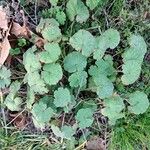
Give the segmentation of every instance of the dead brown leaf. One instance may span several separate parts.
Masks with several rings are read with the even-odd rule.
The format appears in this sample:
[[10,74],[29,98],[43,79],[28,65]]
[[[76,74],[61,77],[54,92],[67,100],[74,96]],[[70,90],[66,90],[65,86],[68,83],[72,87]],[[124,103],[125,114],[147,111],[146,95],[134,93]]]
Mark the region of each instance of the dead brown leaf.
[[0,7],[0,28],[4,30],[5,31],[9,30],[8,29],[8,20],[7,15],[5,11],[1,5]]
[[87,150],[106,150],[103,139],[99,137],[94,137],[88,141],[86,145]]
[[0,43],[0,65],[3,65],[9,54],[9,51],[11,48],[9,41],[7,37],[8,36],[6,36],[3,41],[3,42]]
[[31,35],[30,31],[27,26],[24,25],[22,26],[19,24],[15,22],[13,22],[12,27],[10,33],[14,35],[18,38],[23,37],[28,39],[32,36]]
[[26,115],[22,113],[20,115],[17,111],[16,113],[12,112],[14,113],[9,113],[10,119],[13,120],[13,123],[17,128],[22,129],[26,126]]

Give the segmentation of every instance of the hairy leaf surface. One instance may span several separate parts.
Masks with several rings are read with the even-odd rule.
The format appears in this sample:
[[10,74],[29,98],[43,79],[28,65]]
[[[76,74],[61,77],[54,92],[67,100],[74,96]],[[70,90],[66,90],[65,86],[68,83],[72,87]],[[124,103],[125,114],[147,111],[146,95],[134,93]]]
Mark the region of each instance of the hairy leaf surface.
[[9,86],[10,82],[11,82],[10,79],[11,73],[9,69],[8,69],[4,66],[0,68],[0,89],[2,89],[8,86]]
[[148,108],[150,104],[149,103],[148,97],[147,96],[144,92],[136,91],[134,93],[130,94],[128,102],[129,102],[130,106],[129,105],[128,109],[130,112],[138,115],[139,114],[143,114]]
[[70,91],[66,88],[65,88],[59,87],[61,88],[57,88],[59,89],[54,92],[54,96],[55,100],[54,98],[54,103],[56,107],[66,107],[70,102],[71,104],[71,96]]
[[104,104],[105,108],[104,107],[101,111],[103,115],[108,117],[109,119],[110,124],[113,125],[115,124],[116,120],[121,118],[124,117],[124,113],[123,115],[122,111],[125,107],[123,101],[123,100],[120,96],[116,95],[113,96],[104,100]]
[[147,50],[147,47],[145,42],[143,38],[139,35],[131,35],[131,37],[129,39],[130,48],[126,49],[126,50],[122,56],[123,58],[123,63],[124,63],[122,67],[123,75],[121,78],[121,79],[123,83],[123,84],[127,85],[132,84],[139,78],[141,71],[141,67],[143,60],[145,54]]
[[81,71],[85,69],[83,68],[85,68],[87,64],[87,60],[85,56],[84,56],[79,52],[73,52],[69,54],[65,57],[64,62],[64,69],[70,73],[76,72],[77,71]]
[[92,109],[88,108],[83,108],[85,109],[80,109],[77,113],[77,115],[75,117],[78,123],[80,128],[84,128],[89,127],[91,126],[94,120],[93,115],[93,113]]
[[76,33],[70,38],[70,43],[72,47],[76,50],[80,52],[85,56],[88,57],[94,52],[95,44],[95,39],[91,33],[85,30],[82,29],[80,30]]
[[61,81],[63,74],[62,69],[60,65],[61,64],[55,63],[57,64],[53,63],[50,63],[52,64],[46,64],[43,66],[43,70],[41,74],[42,78],[45,82],[46,84],[50,85],[54,85],[58,83],[60,79]]

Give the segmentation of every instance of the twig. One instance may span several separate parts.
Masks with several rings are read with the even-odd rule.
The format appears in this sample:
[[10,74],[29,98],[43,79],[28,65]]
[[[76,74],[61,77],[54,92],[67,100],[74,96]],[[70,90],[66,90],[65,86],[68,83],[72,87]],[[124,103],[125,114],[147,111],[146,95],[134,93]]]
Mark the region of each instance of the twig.
[[16,120],[25,110],[24,108],[18,115],[7,124],[6,123],[6,127]]

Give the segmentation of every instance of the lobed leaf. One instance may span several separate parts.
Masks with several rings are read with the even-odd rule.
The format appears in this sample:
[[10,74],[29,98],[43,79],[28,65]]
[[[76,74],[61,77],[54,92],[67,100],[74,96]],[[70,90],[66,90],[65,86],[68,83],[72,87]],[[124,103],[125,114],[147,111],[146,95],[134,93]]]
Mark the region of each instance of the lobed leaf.
[[106,76],[102,75],[98,77],[94,77],[93,79],[97,89],[96,88],[96,92],[98,96],[98,97],[102,99],[107,98],[113,95],[113,92],[114,88],[113,84]]
[[46,84],[50,85],[54,85],[58,83],[60,79],[61,81],[63,74],[62,69],[60,64],[56,63],[52,63],[50,64],[45,64],[43,67],[43,71],[41,72],[41,76],[43,80],[44,80]]
[[78,71],[74,73],[69,77],[68,81],[69,79],[69,83],[71,87],[81,87],[79,88],[86,86],[87,80],[88,75],[87,74],[85,71]]
[[94,59],[97,59],[98,60],[102,58],[105,52],[108,48],[113,49],[117,47],[120,41],[120,35],[118,31],[114,29],[113,29],[109,28],[111,29],[106,30],[102,35],[96,38],[96,43],[95,50],[93,55]]
[[113,96],[104,100],[104,104],[105,108],[102,109],[101,112],[103,115],[108,117],[109,119],[109,123],[112,125],[114,125],[118,119],[122,118],[123,116],[124,118],[124,113],[123,115],[122,111],[125,107],[124,102],[123,104],[123,99],[118,95],[113,95]]
[[36,72],[33,72],[26,74],[24,81],[26,83],[27,82],[31,89],[34,93],[43,94],[47,93],[48,91],[48,89],[47,89],[45,84],[40,75],[38,71],[34,71]]
[[93,10],[96,6],[97,7],[99,3],[101,0],[86,0],[86,5],[91,9],[89,10]]
[[121,78],[121,79],[123,83],[123,84],[127,85],[132,84],[139,78],[141,71],[141,67],[143,60],[145,54],[147,50],[147,47],[145,42],[143,38],[139,35],[131,35],[130,39],[129,40],[130,48],[127,49],[122,56],[123,58],[123,63],[124,63],[122,67],[123,75]]
[[144,92],[136,91],[134,93],[130,94],[128,102],[129,102],[130,106],[128,106],[128,109],[130,112],[138,115],[139,114],[143,114],[148,109],[150,104],[147,96]]
[[29,49],[24,53],[23,58],[23,63],[27,72],[30,73],[28,72],[33,72],[38,70],[41,69],[41,65],[37,57],[34,53],[37,49],[36,48],[34,45],[33,47]]
[[22,85],[17,81],[13,82],[12,83],[10,86],[10,91],[5,100],[4,103],[7,107],[9,110],[14,111],[20,111],[21,109],[22,102],[23,102],[21,98],[19,97],[17,97],[18,90],[20,89],[20,85]]
[[67,88],[65,88],[59,87],[61,88],[57,88],[59,89],[55,91],[54,94],[54,103],[56,107],[67,107],[68,104],[71,103],[71,98],[72,100],[70,92]]
[[67,15],[72,22],[75,18],[76,16],[76,21],[80,23],[86,22],[86,21],[89,17],[89,12],[87,8],[81,0],[69,0],[67,4],[67,10],[66,8]]
[[41,18],[40,21],[39,25],[36,27],[36,31],[40,33],[42,33],[42,32],[46,27],[51,26],[55,26],[59,27],[59,23],[53,18],[49,19],[50,18],[45,19]]
[[9,86],[10,82],[11,82],[10,79],[11,73],[9,69],[8,70],[5,66],[1,66],[3,67],[0,67],[0,89],[4,89],[5,87]]
[[62,25],[64,25],[66,20],[66,14],[62,11],[58,11],[56,14],[56,20]]
[[82,109],[81,109],[78,111],[76,116],[75,117],[78,123],[80,128],[84,128],[89,127],[91,126],[94,120],[93,116],[93,112],[92,109],[88,108],[84,108]]
[[37,128],[43,128],[48,124],[50,120],[53,115],[53,110],[52,108],[47,106],[46,104],[41,101],[38,102],[40,103],[35,103],[33,106],[32,110],[31,111],[34,124]]
[[76,11],[77,11],[76,21],[80,23],[86,22],[89,17],[89,13],[88,9],[81,0],[77,0],[77,7]]
[[61,53],[61,50],[58,44],[56,43],[46,43],[44,46],[45,51],[44,51],[39,54],[40,60],[41,62],[48,63],[52,63],[57,61]]
[[95,39],[91,33],[85,30],[82,29],[80,30],[71,37],[69,43],[70,41],[71,46],[76,50],[82,53],[82,55],[87,56],[85,57],[89,57],[94,51],[95,45]]
[[107,76],[107,77],[113,81],[115,80],[116,76],[116,71],[114,67],[113,68],[113,63],[112,56],[108,55],[107,54],[104,58],[104,59],[99,60],[95,62],[95,65],[90,66],[90,69],[88,71],[91,76],[96,77],[103,75]]
[[70,126],[68,126],[64,125],[60,130],[59,127],[55,126],[56,125],[51,125],[51,128],[53,132],[57,137],[64,138],[70,140],[71,140],[73,135],[75,134],[75,130]]
[[83,68],[85,68],[87,64],[87,60],[85,56],[84,56],[79,52],[73,52],[69,54],[65,57],[64,62],[64,69],[70,73],[76,72],[77,71],[81,71],[85,69]]

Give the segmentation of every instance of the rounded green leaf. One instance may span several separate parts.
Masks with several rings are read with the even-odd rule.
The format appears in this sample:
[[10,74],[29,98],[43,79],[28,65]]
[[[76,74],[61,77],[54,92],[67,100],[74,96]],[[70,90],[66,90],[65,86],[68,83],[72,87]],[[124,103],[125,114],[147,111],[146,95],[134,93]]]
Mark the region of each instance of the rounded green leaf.
[[77,71],[81,71],[85,68],[87,64],[87,60],[85,56],[84,56],[79,52],[73,52],[69,54],[65,57],[64,62],[64,69],[70,73],[76,72]]
[[97,77],[101,75],[104,75],[113,80],[115,79],[116,73],[114,66],[113,68],[113,63],[112,56],[108,55],[107,54],[104,58],[104,59],[99,60],[95,62],[95,65],[92,65],[88,71],[91,76]]
[[2,89],[8,86],[9,86],[10,82],[10,78],[11,74],[10,70],[3,66],[3,67],[0,68],[0,90],[2,87]]
[[61,53],[61,50],[58,44],[56,43],[48,43],[44,45],[44,47],[45,51],[41,52],[39,56],[40,57],[40,61],[46,63],[52,63],[57,61]]
[[98,97],[102,99],[107,98],[113,95],[113,93],[114,87],[112,81],[111,83],[111,79],[110,81],[106,76],[102,75],[98,77],[95,77],[93,78],[94,82],[97,87],[97,93]]
[[42,32],[42,35],[44,39],[48,40],[50,42],[60,41],[61,37],[62,36],[61,31],[58,26],[50,26],[46,27]]
[[8,108],[9,110],[14,111],[20,111],[21,110],[21,106],[23,101],[22,100],[20,97],[17,97],[18,90],[20,89],[20,85],[21,85],[19,81],[18,83],[17,79],[14,83],[13,81],[11,85],[10,84],[10,89],[9,93],[6,98],[4,102],[4,103]]
[[41,69],[41,65],[37,57],[34,53],[37,49],[34,45],[33,47],[29,49],[24,53],[23,58],[23,63],[27,72],[33,72],[38,70]]
[[101,112],[103,115],[108,117],[109,119],[109,123],[112,125],[114,125],[117,119],[119,119],[125,116],[124,115],[122,112],[122,111],[125,107],[124,102],[123,104],[123,99],[118,95],[113,95],[112,97],[105,99],[103,103],[104,103],[104,107],[101,111]]
[[105,53],[105,52],[108,48],[112,49],[116,48],[120,41],[120,35],[118,31],[114,29],[109,28],[111,29],[106,30],[102,35],[96,38],[95,50],[93,55],[94,59],[100,60],[103,56]]
[[89,13],[88,9],[81,0],[77,0],[77,7],[76,11],[77,11],[76,21],[80,23],[86,22],[86,21],[89,17]]
[[66,10],[68,18],[72,21],[75,19],[76,16],[76,21],[80,23],[86,22],[86,21],[89,17],[89,12],[87,8],[81,0],[69,0],[67,3],[67,8]]
[[47,93],[48,91],[48,89],[44,86],[46,86],[43,80],[42,78],[41,80],[41,77],[38,71],[34,71],[36,72],[33,72],[26,74],[25,78],[27,83],[28,83],[29,87],[30,85],[31,90],[33,90],[33,92],[41,94]]
[[123,84],[126,85],[132,84],[139,78],[141,70],[141,65],[138,64],[140,63],[134,60],[129,60],[131,61],[127,61],[125,64],[125,65],[122,66],[123,72],[124,73],[122,77],[121,78]]
[[101,0],[86,0],[86,5],[91,9],[89,10],[93,10],[96,6],[97,7],[99,3]]
[[58,11],[56,14],[56,20],[62,25],[64,25],[66,20],[66,14],[62,11]]
[[139,35],[131,35],[131,37],[129,39],[130,48],[126,49],[126,50],[122,56],[123,58],[123,63],[124,63],[122,67],[123,71],[123,77],[122,75],[121,79],[123,83],[123,84],[127,85],[132,84],[139,78],[141,71],[141,67],[144,57],[145,54],[147,50],[147,46],[143,38]]
[[56,107],[66,107],[71,101],[71,96],[70,91],[66,88],[59,87],[61,88],[57,88],[59,89],[55,91],[54,94],[54,103]]
[[82,52],[83,55],[87,57],[89,57],[90,56],[93,51],[94,53],[95,43],[95,39],[91,33],[85,30],[82,29],[80,30],[76,33],[70,38],[70,43],[73,48],[78,51]]
[[70,21],[73,21],[77,13],[76,8],[77,10],[77,0],[69,0],[67,3],[66,8],[66,12],[68,17]]
[[4,103],[7,107],[9,110],[14,111],[20,111],[21,109],[22,102],[23,102],[21,98],[19,97],[14,98],[16,97],[12,94],[9,94],[6,98]]
[[31,111],[34,124],[37,128],[44,128],[48,123],[53,115],[53,109],[51,107],[47,107],[47,105],[41,101],[39,103],[35,103],[33,106],[32,110]]
[[79,127],[82,128],[90,127],[92,124],[94,120],[93,116],[93,112],[92,109],[88,108],[83,108],[85,109],[80,109],[77,113],[77,115],[75,117],[78,123],[79,123]]
[[57,64],[51,63],[53,64],[46,64],[43,66],[43,70],[41,74],[42,78],[45,82],[46,84],[50,85],[54,85],[58,83],[60,79],[61,81],[63,74],[62,69],[60,64],[56,63]]
[[78,71],[74,73],[69,77],[70,86],[73,87],[81,87],[85,86],[87,82],[87,78],[88,76],[86,72],[84,71]]
[[106,30],[102,35],[103,38],[105,39],[107,48],[109,48],[113,49],[119,44],[120,40],[120,35],[118,31],[114,29],[110,28],[111,29]]
[[137,91],[135,92],[131,94],[130,94],[128,102],[129,102],[130,106],[129,105],[128,109],[131,113],[138,114],[142,114],[148,109],[149,105],[149,101],[147,95],[143,92]]

